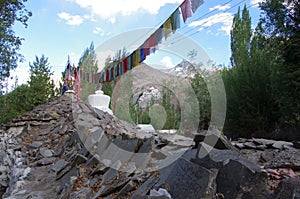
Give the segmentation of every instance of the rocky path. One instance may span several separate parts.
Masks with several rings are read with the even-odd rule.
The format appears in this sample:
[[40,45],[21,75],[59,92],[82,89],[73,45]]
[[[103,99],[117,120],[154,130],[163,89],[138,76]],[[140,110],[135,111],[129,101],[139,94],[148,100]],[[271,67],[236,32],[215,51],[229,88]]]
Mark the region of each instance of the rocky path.
[[[300,198],[300,181],[298,177],[300,168],[300,157],[297,143],[279,142],[259,139],[241,140],[230,143],[225,137],[221,136],[213,147],[203,142],[206,135],[198,135],[193,139],[177,135],[153,135],[143,132],[132,125],[122,121],[113,116],[90,107],[82,103],[77,103],[73,94],[68,93],[63,96],[42,106],[37,107],[32,111],[2,126],[0,130],[0,189],[2,198],[70,198],[74,199],[119,198],[216,198]],[[199,156],[204,150],[208,153],[205,157]],[[284,174],[279,172],[289,170]]]

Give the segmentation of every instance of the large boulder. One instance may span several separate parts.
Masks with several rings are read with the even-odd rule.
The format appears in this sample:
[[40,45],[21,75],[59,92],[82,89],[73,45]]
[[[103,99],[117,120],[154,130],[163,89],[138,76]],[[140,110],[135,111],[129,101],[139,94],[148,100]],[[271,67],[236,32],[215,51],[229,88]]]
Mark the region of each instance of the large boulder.
[[216,170],[209,170],[185,159],[186,158],[180,158],[171,165],[160,170],[159,172],[160,176],[160,180],[154,187],[155,189],[164,188],[169,191],[173,199],[196,198],[213,198],[216,188],[215,180],[217,172]]
[[263,172],[259,167],[248,161],[243,159],[236,160],[230,160],[229,163],[220,168],[216,179],[217,187],[217,192],[223,194],[225,198],[241,198],[246,199],[265,198],[269,198],[268,188],[267,183],[267,173]]
[[208,169],[212,169],[214,168],[218,169],[222,167],[232,159],[238,159],[239,157],[239,153],[235,151],[226,149],[224,150],[217,149],[213,148],[208,145],[204,143],[201,143],[198,147],[197,153],[196,156],[191,159],[192,162],[199,164],[199,165]]
[[198,133],[194,135],[195,148],[197,148],[199,144],[204,142],[205,143],[210,146],[217,149],[230,149],[235,151],[239,151],[238,150],[235,146],[234,147],[231,143],[223,134],[222,132],[217,129],[210,129],[207,131],[203,131]]
[[275,191],[275,198],[286,199],[292,199],[290,198],[296,199],[300,199],[300,178],[288,178],[290,179],[286,179],[280,182],[279,185]]

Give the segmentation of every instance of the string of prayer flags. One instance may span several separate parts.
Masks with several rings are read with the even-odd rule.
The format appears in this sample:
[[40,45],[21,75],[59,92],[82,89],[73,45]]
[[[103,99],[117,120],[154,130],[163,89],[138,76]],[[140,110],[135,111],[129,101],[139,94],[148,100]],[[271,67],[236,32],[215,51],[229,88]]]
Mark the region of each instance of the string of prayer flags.
[[96,74],[93,74],[90,78],[90,74],[85,72],[80,71],[81,76],[84,75],[84,80],[90,82],[91,78],[92,83],[105,82],[109,82],[113,81],[116,77],[120,76],[137,66],[146,59],[147,56],[153,53],[158,49],[158,45],[162,42],[163,36],[166,40],[173,31],[174,34],[176,30],[180,28],[181,14],[184,24],[188,18],[192,16],[193,13],[197,10],[199,6],[203,4],[203,0],[184,0],[184,2],[176,8],[176,9],[153,34],[151,34],[139,48],[133,51],[130,55],[125,57],[126,58],[121,59],[121,51],[119,51],[118,60],[113,62],[110,66],[101,72]]

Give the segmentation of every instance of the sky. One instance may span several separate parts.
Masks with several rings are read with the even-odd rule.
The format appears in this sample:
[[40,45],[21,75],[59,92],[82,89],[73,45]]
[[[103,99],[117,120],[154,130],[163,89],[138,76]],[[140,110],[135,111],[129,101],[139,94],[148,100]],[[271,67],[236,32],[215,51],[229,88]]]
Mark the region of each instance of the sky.
[[[129,52],[133,50],[143,43],[171,14],[184,0],[111,0],[107,1],[101,0],[32,0],[25,3],[26,8],[34,14],[29,20],[27,29],[19,23],[15,23],[14,30],[16,34],[24,39],[20,52],[24,55],[25,61],[19,64],[18,68],[12,74],[12,78],[18,76],[19,84],[24,83],[28,80],[29,62],[33,62],[36,56],[40,57],[43,53],[47,58],[54,73],[54,79],[59,79],[62,71],[64,72],[69,55],[71,63],[77,66],[79,59],[84,51],[93,41],[99,60],[100,69],[109,53],[113,56],[117,50],[125,47]],[[230,32],[233,17],[239,6],[243,7],[245,3],[249,8],[253,28],[256,26],[260,13],[257,3],[262,0],[204,0],[204,2],[197,10],[185,23],[181,20],[181,28],[161,43],[159,49],[155,54],[148,57],[145,62],[150,65],[159,65],[162,67],[173,67],[183,59],[187,57],[188,52],[196,48],[199,56],[207,58],[217,64],[229,66],[230,50]],[[10,83],[14,81],[13,78]]]

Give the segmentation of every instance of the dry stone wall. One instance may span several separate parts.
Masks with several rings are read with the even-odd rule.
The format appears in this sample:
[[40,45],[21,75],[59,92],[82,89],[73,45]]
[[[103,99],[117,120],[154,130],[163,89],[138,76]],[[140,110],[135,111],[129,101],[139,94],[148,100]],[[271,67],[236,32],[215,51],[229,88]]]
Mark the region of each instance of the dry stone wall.
[[[67,93],[57,99],[39,107],[1,126],[0,133],[0,191],[3,198],[69,198],[76,199],[83,198],[186,198],[272,198],[276,197],[287,198],[291,195],[295,196],[299,195],[299,178],[287,179],[283,181],[278,181],[276,190],[270,187],[270,177],[267,170],[287,164],[292,165],[294,170],[297,170],[298,158],[294,156],[300,151],[289,143],[261,140],[241,140],[237,142],[231,143],[222,135],[215,146],[210,146],[204,142],[206,135],[198,135],[193,139],[179,135],[153,135],[142,131],[131,124],[125,122],[109,114],[77,101],[75,96],[71,93]],[[199,156],[199,151],[208,150],[205,157]],[[264,163],[259,162],[258,153],[266,159]],[[261,155],[274,152],[273,158],[267,159],[267,155]],[[276,162],[274,157],[281,158]]]

